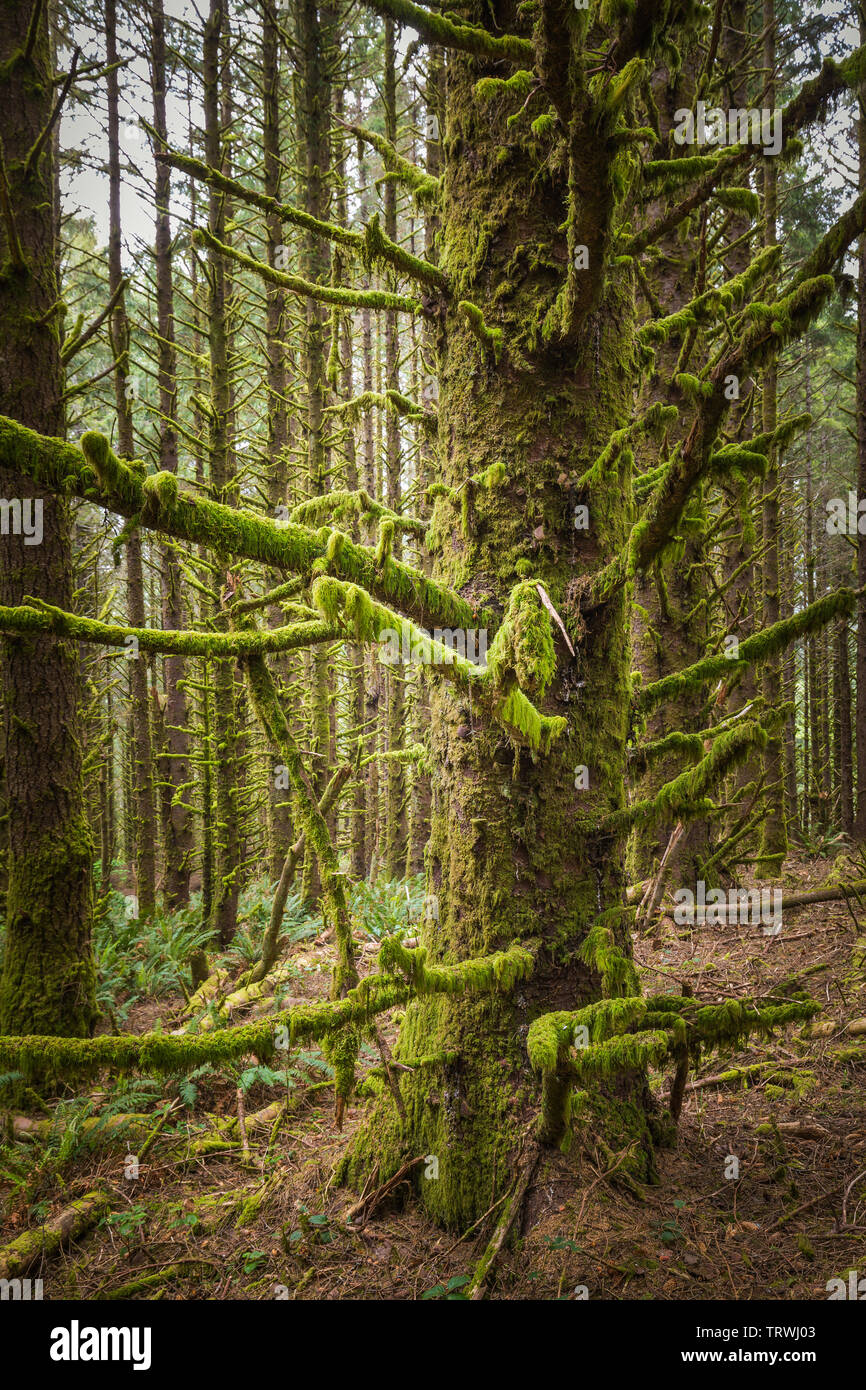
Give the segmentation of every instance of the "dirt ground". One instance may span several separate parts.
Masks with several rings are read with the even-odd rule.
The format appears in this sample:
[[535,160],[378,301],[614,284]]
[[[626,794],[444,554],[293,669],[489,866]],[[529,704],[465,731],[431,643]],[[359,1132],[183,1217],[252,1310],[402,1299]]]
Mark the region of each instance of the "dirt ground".
[[[648,992],[671,992],[686,983],[706,1003],[729,996],[779,999],[802,983],[822,1005],[819,1028],[793,1026],[728,1058],[710,1057],[689,1083],[676,1148],[658,1153],[659,1182],[638,1194],[624,1189],[596,1150],[591,1133],[582,1133],[567,1156],[546,1156],[535,1172],[519,1227],[496,1262],[488,1296],[501,1299],[827,1299],[827,1280],[866,1265],[866,970],[854,943],[866,936],[866,915],[840,901],[792,910],[776,937],[747,926],[681,928],[667,917],[653,935],[635,943]],[[84,1149],[39,1176],[39,1140],[17,1140],[32,1147],[32,1181],[15,1183],[0,1159],[0,1197],[4,1202],[4,1241],[31,1225],[34,1203],[48,1221],[72,1200],[97,1188],[110,1193],[115,1215],[29,1273],[44,1280],[44,1298],[379,1299],[459,1298],[489,1239],[498,1213],[463,1235],[446,1234],[429,1223],[406,1182],[373,1206],[361,1227],[345,1220],[358,1195],[334,1187],[331,1171],[363,1115],[363,1103],[352,1107],[339,1134],[333,1127],[332,1092],[311,1072],[310,1086],[294,1088],[281,1126],[250,1124],[248,1160],[237,1149],[179,1156],[176,1114],[141,1163],[138,1179],[124,1177],[125,1144]],[[319,941],[295,946],[291,998],[308,999],[327,993],[329,943]],[[238,1105],[234,1084],[205,1079],[187,1123],[198,1136],[203,1114],[231,1119]],[[163,1000],[134,1009],[129,1026],[144,1031],[158,1015],[168,1027],[180,1014]],[[815,861],[785,874],[786,892],[823,882],[832,865]],[[245,1096],[247,1116],[267,1107],[275,1093],[257,1085]],[[666,1092],[671,1077],[653,1076],[653,1091]]]

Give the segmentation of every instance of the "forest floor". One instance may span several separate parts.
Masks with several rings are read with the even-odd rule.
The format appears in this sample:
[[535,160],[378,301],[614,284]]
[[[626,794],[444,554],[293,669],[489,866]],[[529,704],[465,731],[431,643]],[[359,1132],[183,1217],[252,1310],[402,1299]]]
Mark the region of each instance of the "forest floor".
[[[854,943],[866,937],[866,920],[839,902],[792,910],[780,935],[768,936],[758,927],[680,927],[667,917],[652,937],[641,937],[635,946],[648,991],[671,991],[685,983],[706,1003],[730,996],[779,998],[803,983],[822,1006],[819,1025],[781,1029],[771,1041],[755,1041],[732,1057],[707,1059],[686,1093],[676,1148],[658,1152],[659,1181],[636,1194],[623,1189],[586,1134],[566,1157],[556,1152],[537,1168],[515,1237],[497,1260],[490,1296],[507,1299],[827,1299],[827,1280],[866,1265],[866,969]],[[405,1185],[373,1207],[361,1229],[345,1220],[357,1196],[333,1186],[331,1172],[364,1115],[363,1102],[350,1108],[342,1132],[333,1128],[332,1091],[322,1079],[321,1057],[302,1053],[289,1091],[248,1076],[244,1103],[249,1122],[249,1158],[236,1149],[192,1153],[188,1144],[222,1121],[224,1139],[237,1112],[237,1078],[202,1074],[182,1098],[174,1085],[144,1096],[145,1110],[174,1096],[176,1106],[133,1179],[125,1175],[126,1145],[107,1142],[105,1126],[86,1143],[81,1118],[45,1139],[21,1133],[0,1150],[3,1242],[56,1215],[74,1199],[98,1189],[108,1195],[113,1213],[74,1244],[28,1272],[44,1281],[44,1298],[295,1299],[380,1299],[459,1298],[490,1236],[492,1219],[460,1237],[433,1227]],[[327,994],[329,945],[318,938],[298,941],[289,952],[292,1002]],[[138,1001],[123,1026],[144,1032],[158,1015],[166,1028],[177,1025],[184,1001],[181,997]],[[786,870],[785,891],[823,884],[833,866],[827,860]],[[91,1126],[113,1093],[98,1089],[85,1098]],[[275,1093],[288,1101],[277,1130]],[[670,1078],[655,1076],[652,1089],[664,1093]],[[372,941],[362,958],[376,961]]]

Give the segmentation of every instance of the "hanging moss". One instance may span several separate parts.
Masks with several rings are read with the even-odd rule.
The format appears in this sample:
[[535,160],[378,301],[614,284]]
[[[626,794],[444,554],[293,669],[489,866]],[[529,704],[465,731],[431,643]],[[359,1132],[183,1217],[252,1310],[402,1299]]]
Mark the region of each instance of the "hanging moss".
[[495,653],[492,644],[485,669],[370,598],[364,589],[322,576],[314,582],[311,592],[313,601],[330,623],[343,624],[357,642],[378,642],[384,634],[396,636],[401,651],[409,654],[412,660],[427,664],[436,674],[475,694],[515,740],[539,751],[548,751],[553,740],[567,727],[564,718],[541,715],[516,683],[519,674],[542,690],[552,674],[553,653],[549,617],[540,602],[536,585],[518,585],[514,592],[532,589],[535,597],[530,605],[525,594],[514,599],[515,607],[503,624],[507,631]]
[[556,663],[550,614],[541,599],[537,582],[529,580],[519,583],[511,590],[505,615],[488,653],[487,663],[489,679],[507,689],[515,679],[525,693],[543,698],[555,674]]
[[458,305],[458,311],[465,316],[474,335],[486,351],[492,354],[494,361],[498,362],[501,355],[503,340],[502,330],[496,326],[492,328],[487,325],[481,310],[472,302],[465,300],[461,300]]

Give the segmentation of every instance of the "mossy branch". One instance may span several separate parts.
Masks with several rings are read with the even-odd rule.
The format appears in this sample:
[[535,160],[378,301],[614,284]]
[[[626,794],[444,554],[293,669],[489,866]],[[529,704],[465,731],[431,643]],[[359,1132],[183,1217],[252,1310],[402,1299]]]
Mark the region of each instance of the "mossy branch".
[[[196,495],[176,483],[145,486],[144,466],[128,467],[115,457],[105,437],[91,431],[82,436],[81,447],[38,434],[0,415],[0,465],[30,478],[45,490],[64,496],[75,495],[126,517],[151,530],[230,555],[244,557],[278,570],[287,570],[308,579],[321,572],[334,572],[365,587],[369,592],[411,614],[427,626],[470,626],[478,619],[466,600],[430,580],[419,569],[391,559],[384,570],[377,566],[374,551],[327,527],[317,532],[289,522],[279,522]],[[498,620],[490,614],[488,626],[495,627]]]
[[415,256],[386,236],[376,213],[365,228],[365,255],[370,265],[378,263],[392,266],[400,274],[432,288],[443,294],[449,294],[450,282],[444,271],[439,267]]
[[402,516],[372,499],[364,488],[353,491],[335,491],[302,501],[290,512],[290,520],[309,525],[330,515],[336,521],[352,516],[364,516],[375,520],[388,519],[396,529],[425,538],[429,524],[419,518]]
[[532,1066],[543,1074],[542,1108],[539,1123],[539,1138],[546,1144],[559,1144],[566,1135],[572,1115],[571,1099],[575,1085],[586,1086],[587,1081],[601,1081],[649,1066],[660,1066],[670,1057],[680,1064],[697,1061],[706,1050],[734,1049],[752,1034],[769,1037],[777,1027],[811,1018],[820,1006],[810,999],[769,1006],[758,1000],[727,1000],[717,1005],[702,1005],[694,998],[683,996],[660,996],[649,998],[632,997],[602,1000],[575,1011],[561,1011],[540,1016],[530,1026],[526,1045]]
[[653,797],[642,800],[627,808],[613,813],[603,821],[602,828],[610,833],[623,834],[637,823],[651,824],[661,820],[688,820],[705,814],[713,808],[708,796],[726,772],[744,760],[754,746],[765,747],[768,737],[766,730],[757,720],[749,720],[735,726],[714,740],[710,749],[698,763],[662,785]]
[[615,463],[627,445],[641,435],[658,435],[678,418],[679,413],[676,406],[655,402],[639,420],[614,432],[608,443],[587,471],[581,476],[576,485],[578,489],[589,487],[602,481],[613,463]]
[[[253,705],[266,734],[279,751],[287,770],[295,797],[295,807],[308,844],[316,856],[321,873],[323,916],[329,919],[334,929],[338,955],[333,984],[334,998],[343,997],[358,981],[350,919],[344,880],[325,816],[320,807],[313,787],[306,773],[298,746],[289,726],[273,677],[263,657],[256,654],[243,659]],[[254,621],[247,617],[242,620],[246,627]]]
[[400,182],[410,189],[420,206],[428,210],[437,203],[441,195],[441,182],[404,158],[396,149],[390,141],[380,134],[360,125],[351,125],[347,128],[361,140],[370,145],[378,152],[387,171],[395,175]]
[[477,665],[454,649],[453,630],[436,629],[445,638],[443,642],[370,597],[361,587],[328,577],[319,577],[313,585],[312,599],[327,621],[343,626],[352,640],[371,643],[392,638],[409,660],[429,666],[431,670],[473,694],[494,720],[500,723],[514,740],[544,753],[566,726],[564,718],[542,715],[519,686],[520,678],[542,694],[552,675],[554,662],[550,618],[539,597],[535,584],[516,585],[508,610],[488,652],[486,666]]
[[314,217],[300,209],[252,189],[195,158],[178,152],[158,152],[154,156],[156,161],[164,163],[238,200],[253,206],[266,213],[277,216],[281,221],[346,246],[362,255],[364,247],[363,234]]
[[340,402],[325,408],[324,414],[345,415],[355,423],[366,410],[375,408],[390,409],[414,423],[419,424],[431,435],[438,431],[438,418],[434,412],[427,411],[407,397],[391,387],[383,392],[368,391],[347,401]]
[[90,1039],[35,1036],[0,1036],[0,1066],[21,1072],[30,1081],[56,1076],[96,1075],[102,1068],[116,1074],[137,1071],[148,1074],[185,1073],[206,1062],[216,1065],[235,1063],[252,1054],[264,1062],[274,1058],[283,1029],[290,1045],[303,1039],[320,1039],[350,1025],[366,1026],[375,1016],[420,994],[454,993],[496,990],[513,971],[515,980],[530,972],[533,962],[532,952],[524,944],[489,957],[433,967],[421,977],[421,985],[410,986],[405,977],[378,973],[365,978],[341,999],[301,1005],[274,1013],[266,1019],[200,1036],[191,1034],[176,1035],[158,1032],[136,1035],[101,1035]]
[[502,330],[497,327],[491,328],[487,326],[482,311],[470,301],[463,300],[458,303],[458,310],[467,320],[473,334],[481,344],[485,351],[491,353],[495,362],[499,361],[501,355],[503,339]]
[[826,595],[799,612],[740,641],[736,658],[723,655],[709,656],[692,665],[639,689],[635,697],[635,707],[644,714],[665,700],[681,697],[709,681],[736,673],[770,660],[794,642],[817,631],[841,615],[851,616],[856,610],[857,598],[853,590],[843,588],[830,595]]
[[741,273],[695,297],[674,314],[648,321],[637,333],[638,341],[645,344],[668,341],[672,336],[682,336],[689,330],[714,321],[740,305],[758,282],[772,273],[781,261],[781,247],[774,246],[763,249]]
[[186,630],[158,630],[109,624],[72,614],[36,599],[26,598],[24,604],[13,608],[0,606],[0,631],[22,634],[44,633],[101,646],[128,649],[128,639],[133,638],[140,649],[156,653],[213,658],[250,655],[293,650],[340,639],[339,631],[320,621],[299,623],[289,626],[252,632],[209,633]]
[[424,39],[445,48],[464,52],[477,56],[504,59],[523,67],[534,60],[534,48],[530,41],[511,35],[494,36],[481,27],[455,22],[407,0],[362,0],[365,5],[384,18],[390,17],[412,28]]
[[[841,63],[831,58],[825,59],[819,75],[805,83],[781,112],[781,128],[786,134],[786,148],[792,143],[796,133],[826,112],[829,103],[848,89],[858,86],[866,59],[866,46],[858,49]],[[625,243],[624,250],[627,255],[637,256],[673,231],[697,209],[707,202],[726,176],[754,159],[754,148],[749,146],[734,146],[714,160],[706,174],[696,168],[698,179],[691,193],[672,202],[666,211]]]
[[421,302],[407,296],[379,290],[355,290],[310,282],[287,271],[278,270],[217,238],[205,228],[198,228],[194,234],[195,241],[249,269],[271,284],[291,291],[299,297],[346,308],[366,308],[376,310],[390,310],[416,315],[425,315],[427,312]]

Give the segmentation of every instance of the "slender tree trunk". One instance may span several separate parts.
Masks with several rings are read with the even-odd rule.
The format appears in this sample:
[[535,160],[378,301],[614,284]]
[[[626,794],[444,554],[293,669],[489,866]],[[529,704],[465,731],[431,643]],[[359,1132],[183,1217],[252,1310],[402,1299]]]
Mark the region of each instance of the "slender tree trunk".
[[[787,851],[787,830],[785,816],[785,785],[784,744],[780,733],[773,732],[767,744],[764,763],[767,782],[765,790],[766,809],[756,870],[761,875],[774,878],[780,874]],[[777,449],[772,447],[763,487],[763,627],[769,627],[780,620],[779,537],[780,513],[780,470]],[[775,104],[776,25],[775,0],[763,0],[764,51],[763,60],[768,82],[764,102],[772,110]],[[772,157],[763,161],[764,217],[764,244],[769,248],[777,243],[777,170]],[[771,433],[777,426],[777,359],[772,355],[765,366],[762,384],[763,431]],[[782,699],[781,659],[773,656],[765,665],[763,687],[765,699],[771,708],[779,707]]]
[[[166,791],[163,816],[165,852],[165,899],[168,910],[184,906],[189,903],[189,880],[194,844],[192,814],[188,799],[190,760],[189,706],[183,686],[187,667],[182,657],[167,655],[164,661],[165,696],[164,737],[160,759],[160,776]],[[159,436],[159,468],[176,475],[178,463],[176,418],[177,392],[170,211],[171,173],[169,166],[157,162],[155,184],[156,225],[155,236],[155,262],[158,340]],[[165,16],[163,0],[152,0],[151,61],[154,127],[159,145],[167,145]],[[184,628],[181,573],[172,545],[161,546],[162,619],[165,629]]]
[[[289,384],[286,340],[289,336],[287,295],[278,285],[266,284],[266,342],[268,385],[268,415],[269,503],[274,514],[288,502],[290,433],[287,394]],[[266,2],[262,8],[262,55],[264,190],[269,197],[280,199],[282,171],[281,162],[282,150],[280,41],[271,6]],[[271,879],[278,880],[294,837],[289,792],[280,788],[270,768],[269,783],[269,867]],[[268,264],[276,269],[281,261],[286,231],[278,214],[270,213],[266,216]],[[287,655],[271,662],[275,675],[287,687],[293,679],[295,661]],[[282,610],[274,606],[268,610],[269,625],[278,626],[284,621]],[[270,581],[276,586],[283,580],[276,573]]]
[[[387,761],[385,839],[382,851],[385,871],[392,878],[402,874],[405,865],[407,828],[406,811],[406,780],[402,761],[395,757]],[[386,485],[385,499],[392,510],[399,513],[401,509],[401,481],[402,461],[399,419],[395,410],[389,408],[385,414],[385,463]],[[384,71],[383,98],[386,137],[395,147],[397,140],[397,93],[394,19],[386,17],[384,27]],[[398,663],[388,668],[387,687],[386,740],[389,751],[399,752],[404,743],[405,675]],[[385,390],[400,390],[397,312],[387,311],[385,315]],[[396,184],[391,179],[384,185],[384,232],[392,242],[397,240],[397,207]],[[396,531],[392,551],[395,559],[402,559],[402,536]]]
[[[213,916],[214,931],[221,945],[226,946],[234,936],[237,923],[239,843],[234,661],[218,660],[213,663],[213,778],[216,792],[215,873]],[[229,442],[230,392],[226,270],[224,257],[208,252],[210,291],[208,326],[211,373],[210,483],[218,500],[232,502],[236,497]],[[221,43],[225,15],[220,0],[211,0],[209,15],[205,25],[203,57],[205,136],[205,156],[211,167],[222,168],[223,156],[220,113]],[[211,233],[222,241],[227,237],[224,195],[210,188],[208,225]],[[220,578],[225,602],[230,599],[228,563],[222,556]],[[217,612],[217,626],[227,628],[226,614]]]
[[[135,823],[135,865],[139,916],[148,917],[156,907],[156,833],[147,663],[143,654],[131,653],[131,681]],[[121,188],[119,98],[116,31],[116,0],[105,0],[107,79],[109,178],[109,290],[114,295],[123,280],[120,197]],[[129,371],[130,332],[123,292],[112,315],[112,342],[116,363],[114,378],[117,424],[117,452],[121,458],[132,459],[135,455],[132,408],[138,385]],[[146,627],[142,542],[140,532],[133,528],[126,543],[126,559],[129,623],[135,627]]]
[[[326,23],[329,11],[323,6],[321,18],[314,0],[298,0],[298,37],[302,60],[301,124],[306,156],[304,210],[318,219],[325,217],[327,209],[327,179],[330,162],[329,126],[331,101],[331,85],[325,48],[327,36],[333,37],[333,29]],[[325,319],[318,301],[306,300],[305,366],[307,397],[308,484],[311,496],[321,496],[328,488],[328,462],[323,411],[326,403],[326,362]],[[331,686],[327,648],[320,647],[308,654],[313,785],[320,801],[327,782],[332,737],[331,720]],[[303,238],[302,266],[305,278],[314,282],[326,282],[330,269],[329,243],[309,232]],[[312,901],[320,892],[319,872],[315,856],[308,845],[302,887],[303,896]]]

